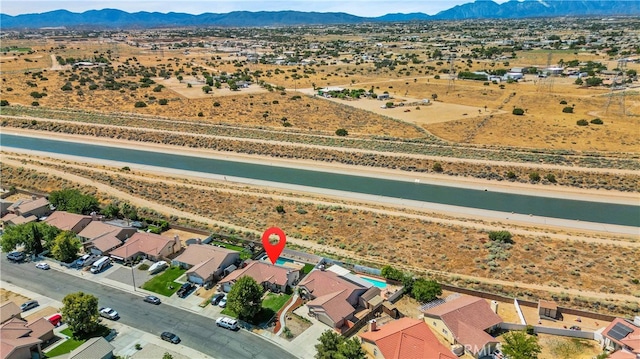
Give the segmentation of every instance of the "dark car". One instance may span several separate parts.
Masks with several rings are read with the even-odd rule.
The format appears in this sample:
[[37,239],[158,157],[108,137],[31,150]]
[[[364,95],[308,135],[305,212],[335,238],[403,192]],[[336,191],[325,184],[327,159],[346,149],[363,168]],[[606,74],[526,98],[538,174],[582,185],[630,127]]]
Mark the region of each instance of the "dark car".
[[35,300],[31,300],[24,303],[20,306],[20,308],[22,312],[27,311],[31,309],[39,306],[39,303]]
[[573,326],[572,326],[569,328],[570,330],[581,331],[581,327],[575,325]]
[[214,305],[218,305],[218,304],[223,297],[225,296],[224,293],[216,293],[211,299],[211,304]]
[[180,343],[181,340],[180,339],[177,335],[170,332],[163,332],[161,335],[161,339],[171,343],[176,344]]
[[149,295],[150,296],[145,296],[144,299],[145,302],[153,304],[158,305],[162,302],[161,301],[158,297]]
[[14,251],[14,252],[9,253],[7,256],[8,260],[12,261],[19,262],[23,261],[25,258],[25,256],[23,252]]
[[178,297],[183,298],[185,298],[190,292],[193,289],[194,285],[188,282],[186,283],[184,283],[177,292]]

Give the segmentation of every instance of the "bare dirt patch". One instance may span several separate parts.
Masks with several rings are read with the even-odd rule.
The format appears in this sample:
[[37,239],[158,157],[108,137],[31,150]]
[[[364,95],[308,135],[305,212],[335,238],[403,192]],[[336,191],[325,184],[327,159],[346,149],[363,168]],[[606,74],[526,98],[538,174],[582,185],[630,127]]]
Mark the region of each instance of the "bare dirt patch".
[[15,303],[15,304],[19,306],[26,301],[30,299],[20,294],[12,292],[3,288],[0,288],[0,302],[3,303],[10,301]]

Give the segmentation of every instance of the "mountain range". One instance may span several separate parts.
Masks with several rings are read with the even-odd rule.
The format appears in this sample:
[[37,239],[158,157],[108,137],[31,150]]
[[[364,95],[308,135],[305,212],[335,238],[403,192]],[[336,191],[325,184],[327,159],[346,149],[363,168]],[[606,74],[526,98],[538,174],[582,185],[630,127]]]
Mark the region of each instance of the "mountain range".
[[25,14],[13,16],[0,13],[0,22],[2,29],[34,29],[48,27],[122,29],[149,28],[221,26],[236,27],[249,27],[303,25],[350,24],[372,22],[388,22],[440,20],[489,19],[508,19],[577,16],[640,16],[640,1],[636,0],[512,0],[499,4],[491,0],[476,0],[476,1],[456,6],[433,15],[421,13],[399,13],[389,14],[378,17],[361,17],[345,13],[333,12],[267,11],[254,12],[244,11],[237,11],[226,13],[205,13],[198,15],[182,13],[139,12],[131,13],[114,9],[91,10],[81,13],[75,13],[64,10],[58,10],[35,14]]

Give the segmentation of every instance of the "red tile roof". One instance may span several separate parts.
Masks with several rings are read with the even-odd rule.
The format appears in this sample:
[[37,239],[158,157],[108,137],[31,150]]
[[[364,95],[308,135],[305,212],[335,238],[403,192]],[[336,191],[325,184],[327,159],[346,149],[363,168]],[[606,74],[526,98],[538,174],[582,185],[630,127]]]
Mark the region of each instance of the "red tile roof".
[[43,341],[34,335],[34,331],[28,327],[26,321],[18,318],[13,318],[0,326],[0,355],[4,358],[9,357],[16,349],[25,347],[29,348],[42,342]]
[[151,233],[137,232],[128,239],[125,244],[113,250],[110,255],[126,259],[138,253],[144,253],[151,256],[157,257],[165,247],[175,240],[174,239]]
[[[640,327],[637,326],[621,318],[617,318],[609,324],[602,333],[608,338],[612,341],[616,343],[621,346],[626,346],[630,348],[635,353],[640,354]],[[626,336],[619,340],[612,337],[608,334],[611,330],[617,324],[624,325],[627,329],[632,330]]]
[[425,317],[440,318],[450,330],[458,342],[464,345],[469,345],[479,351],[487,344],[493,342],[499,342],[484,331],[502,322],[502,319],[495,313],[494,313],[485,299],[469,296],[462,296],[451,301],[430,309],[424,312]]
[[288,281],[287,275],[292,269],[274,265],[272,264],[261,261],[253,261],[244,268],[235,271],[231,273],[220,282],[220,284],[232,282],[243,276],[249,276],[256,280],[257,283],[262,283],[267,282],[282,286],[286,285]]
[[345,280],[336,273],[329,271],[314,270],[306,278],[299,283],[299,285],[304,287],[316,298],[327,294],[345,290],[349,292],[348,296],[355,290],[364,288],[350,281]]
[[359,334],[362,339],[376,345],[385,359],[456,359],[457,357],[445,346],[441,344],[423,320],[415,319],[406,317],[388,323],[380,327],[376,331]]
[[334,324],[338,323],[343,319],[349,318],[355,312],[355,308],[351,306],[347,299],[350,293],[346,290],[342,290],[324,295],[316,298],[306,303],[309,308],[313,308],[315,313],[323,312],[331,319]]
[[35,199],[26,199],[15,203],[7,209],[10,211],[14,211],[22,215],[31,213],[30,212],[40,208],[45,207],[51,205],[47,198],[42,197]]
[[67,212],[63,211],[55,211],[50,215],[49,215],[45,221],[48,224],[56,227],[62,230],[72,230],[81,223],[84,222],[87,224],[91,221],[91,216],[81,215]]

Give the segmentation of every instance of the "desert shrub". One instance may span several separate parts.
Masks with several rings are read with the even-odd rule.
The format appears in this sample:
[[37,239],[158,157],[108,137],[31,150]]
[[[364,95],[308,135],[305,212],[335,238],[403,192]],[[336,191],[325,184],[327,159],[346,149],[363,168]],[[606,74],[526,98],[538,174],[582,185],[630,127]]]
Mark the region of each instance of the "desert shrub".
[[579,120],[575,123],[579,126],[586,126],[588,125],[588,121],[584,119],[580,119],[582,120]]
[[166,105],[168,104],[168,100],[166,99],[161,99],[157,102],[161,105]]
[[573,113],[573,107],[567,106],[563,108],[562,112],[565,113]]
[[39,106],[39,102],[38,101],[34,101],[30,104],[35,107]]
[[30,96],[34,98],[41,98],[43,97],[42,94],[36,91],[34,91],[30,93]]
[[489,239],[492,241],[506,243],[511,243],[512,241],[512,235],[509,231],[503,230],[501,231],[493,231],[489,232]]
[[200,117],[204,117],[204,116],[203,112],[198,112],[197,116]]
[[95,90],[99,88],[100,87],[96,84],[92,84],[88,86],[89,90]]
[[4,100],[0,100],[0,106],[9,106],[9,104],[8,100],[2,99]]
[[214,102],[213,105],[215,107],[220,107],[220,103],[218,102]]
[[557,182],[556,178],[554,174],[547,174],[545,177],[546,180],[552,183],[556,183]]
[[348,135],[348,131],[346,129],[342,128],[335,130],[335,134],[338,136],[346,136]]
[[440,79],[440,75],[436,75],[435,74],[434,79]]
[[276,212],[280,214],[282,214],[286,213],[286,212],[283,206],[282,205],[278,205],[277,207],[276,205]]
[[65,85],[61,87],[61,90],[66,91],[71,91],[73,88],[70,82],[66,82],[68,83],[65,83]]
[[603,122],[600,118],[597,118],[593,119],[589,122],[592,124],[602,125],[603,123]]
[[162,85],[156,85],[158,86],[154,87],[153,91],[156,92],[161,92],[163,87],[165,86]]
[[533,172],[529,174],[529,179],[533,182],[539,182],[541,178],[541,177],[538,172]]
[[514,108],[512,112],[513,115],[517,115],[520,116],[524,115],[525,111],[523,109],[519,108]]
[[567,101],[565,100],[561,100],[560,103],[562,105],[566,105],[567,103]]
[[147,107],[147,104],[143,101],[137,101],[134,106],[136,108],[142,108]]
[[433,171],[438,172],[443,172],[443,168],[441,164],[439,162],[435,162],[432,167]]

